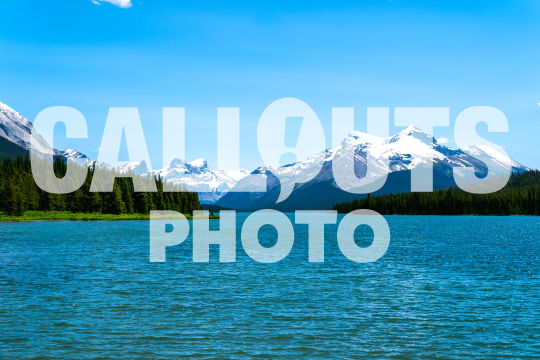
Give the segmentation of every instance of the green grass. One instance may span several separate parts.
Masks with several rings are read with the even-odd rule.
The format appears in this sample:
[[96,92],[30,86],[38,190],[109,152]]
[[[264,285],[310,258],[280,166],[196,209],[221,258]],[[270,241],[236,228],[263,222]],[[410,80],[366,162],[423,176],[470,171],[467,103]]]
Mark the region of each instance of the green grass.
[[[14,222],[37,221],[59,221],[63,220],[80,221],[109,220],[149,220],[149,214],[114,214],[92,213],[76,213],[65,211],[27,211],[21,216],[16,216],[0,213],[0,222]],[[183,214],[187,218],[192,218],[192,214]],[[211,216],[211,218],[217,218],[217,216]]]

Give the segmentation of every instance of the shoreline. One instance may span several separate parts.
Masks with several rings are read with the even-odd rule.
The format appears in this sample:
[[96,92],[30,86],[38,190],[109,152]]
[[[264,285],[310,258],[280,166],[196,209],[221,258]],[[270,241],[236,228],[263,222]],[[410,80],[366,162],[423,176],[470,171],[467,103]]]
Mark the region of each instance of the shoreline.
[[[83,221],[87,222],[98,221],[123,221],[150,220],[150,214],[113,214],[91,213],[52,212],[44,211],[28,211],[26,215],[20,216],[7,215],[0,213],[0,223],[15,223],[38,222]],[[514,214],[510,215],[492,214],[380,214],[383,216],[449,216],[453,217],[460,216],[466,216],[487,217],[491,216],[502,217],[534,217],[538,215],[524,214]],[[193,219],[192,214],[182,214],[189,220]],[[219,219],[219,215],[209,215],[209,219]],[[339,213],[337,214],[345,215],[345,213]],[[163,218],[167,220],[172,218]]]
[[[146,220],[150,220],[150,214],[114,214],[92,213],[76,213],[60,211],[27,211],[24,215],[20,216],[0,214],[0,223],[38,222],[78,221],[123,221]],[[192,214],[182,214],[189,220],[193,219]],[[209,219],[217,219],[220,217],[216,215],[210,215]]]

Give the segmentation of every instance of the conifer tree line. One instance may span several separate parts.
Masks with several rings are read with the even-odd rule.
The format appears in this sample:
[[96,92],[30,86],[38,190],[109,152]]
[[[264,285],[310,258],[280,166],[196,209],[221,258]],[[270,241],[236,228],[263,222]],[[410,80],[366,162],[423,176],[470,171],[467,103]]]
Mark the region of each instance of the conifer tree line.
[[[26,157],[20,157],[15,160],[7,158],[0,161],[0,211],[12,215],[23,215],[26,210],[50,210],[91,213],[120,214],[147,214],[152,209],[167,210],[172,210],[184,213],[190,213],[201,208],[197,192],[184,191],[180,185],[165,182],[159,177],[153,177],[157,188],[157,192],[134,192],[132,179],[127,177],[117,177],[119,170],[109,169],[100,169],[100,171],[111,172],[106,176],[115,176],[113,192],[91,192],[90,188],[94,172],[94,167],[88,167],[86,180],[78,190],[67,194],[54,194],[43,191],[35,183],[32,172],[30,159]],[[57,177],[62,177],[66,171],[65,159],[59,157],[54,160],[54,170]],[[151,181],[151,177],[145,181]],[[162,190],[166,187],[168,191]]]
[[384,215],[514,215],[540,215],[540,171],[536,170],[524,173],[513,175],[503,190],[488,194],[471,194],[457,188],[451,188],[428,193],[407,193],[382,195],[373,197],[368,194],[367,197],[344,203],[337,204],[332,208],[341,213],[346,213],[358,209],[372,209]]

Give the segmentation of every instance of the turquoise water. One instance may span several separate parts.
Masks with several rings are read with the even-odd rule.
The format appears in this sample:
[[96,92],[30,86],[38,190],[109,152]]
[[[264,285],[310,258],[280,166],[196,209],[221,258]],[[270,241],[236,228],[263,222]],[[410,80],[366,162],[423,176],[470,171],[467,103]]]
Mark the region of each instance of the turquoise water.
[[0,358],[80,359],[101,358],[149,359],[166,358],[236,359],[249,358],[389,358],[404,359],[427,358],[538,358],[540,354],[540,297],[538,285],[540,246],[540,219],[536,217],[497,217],[387,216],[392,235],[389,251],[376,263],[355,264],[339,253],[332,228],[327,229],[325,263],[307,262],[307,226],[297,226],[295,245],[290,255],[278,264],[259,264],[248,258],[239,244],[237,263],[217,263],[218,248],[211,248],[211,263],[192,263],[190,241],[168,251],[166,263],[149,263],[148,258],[148,221],[104,222],[47,222],[0,224]]

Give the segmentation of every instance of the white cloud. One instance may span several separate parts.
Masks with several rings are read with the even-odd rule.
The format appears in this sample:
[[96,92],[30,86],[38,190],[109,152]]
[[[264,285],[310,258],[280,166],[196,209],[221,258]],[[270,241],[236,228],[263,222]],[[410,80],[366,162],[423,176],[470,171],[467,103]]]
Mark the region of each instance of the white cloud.
[[445,144],[449,142],[449,139],[444,137],[442,137],[438,139],[437,138],[437,142],[440,144]]
[[101,5],[102,2],[107,2],[117,6],[121,8],[130,8],[132,5],[132,1],[130,0],[92,0],[92,4],[93,3],[97,5]]
[[540,102],[536,104],[538,105],[539,106],[540,106]]

